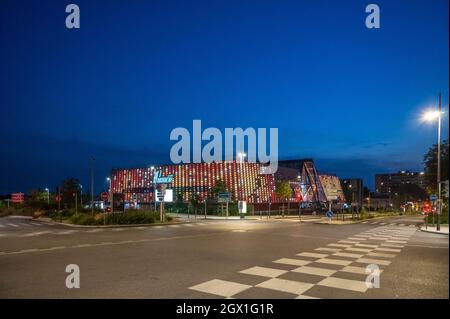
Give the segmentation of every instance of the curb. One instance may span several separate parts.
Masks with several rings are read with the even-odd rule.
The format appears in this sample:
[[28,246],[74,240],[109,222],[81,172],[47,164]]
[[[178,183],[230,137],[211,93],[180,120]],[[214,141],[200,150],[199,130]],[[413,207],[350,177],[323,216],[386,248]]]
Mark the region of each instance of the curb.
[[421,227],[420,228],[419,227],[420,231],[428,233],[436,234],[441,235],[449,236],[449,233],[445,233],[431,230],[427,230]]
[[55,225],[60,225],[72,227],[77,228],[129,228],[138,227],[159,226],[164,226],[180,224],[187,224],[191,222],[177,222],[163,223],[141,224],[125,224],[119,225],[121,224],[115,225],[80,225],[57,222],[56,222],[50,219],[50,222],[54,224]]

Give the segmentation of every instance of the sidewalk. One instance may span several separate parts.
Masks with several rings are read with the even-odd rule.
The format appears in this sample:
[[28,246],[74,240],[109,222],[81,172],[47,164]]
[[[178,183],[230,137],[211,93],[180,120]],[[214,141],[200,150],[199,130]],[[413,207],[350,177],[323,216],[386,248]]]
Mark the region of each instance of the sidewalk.
[[[245,214],[243,219],[246,220],[288,220],[299,219],[299,217],[291,215],[292,216],[285,216],[284,218],[280,215],[271,215],[270,218],[267,218],[267,215],[261,215],[255,211],[255,215],[249,214]],[[197,220],[201,219],[205,220],[205,214],[196,214],[198,215],[193,214],[173,213],[167,213],[167,215],[176,218],[182,219],[193,220],[197,219]],[[241,220],[240,216],[231,216],[225,217],[227,216],[206,215],[206,220]],[[316,221],[321,219],[321,216],[303,215],[301,216],[302,221]]]
[[426,232],[440,234],[449,235],[449,225],[440,225],[440,231],[438,231],[436,230],[436,226],[431,226],[429,225],[426,229],[425,225],[422,225],[420,229],[421,231]]

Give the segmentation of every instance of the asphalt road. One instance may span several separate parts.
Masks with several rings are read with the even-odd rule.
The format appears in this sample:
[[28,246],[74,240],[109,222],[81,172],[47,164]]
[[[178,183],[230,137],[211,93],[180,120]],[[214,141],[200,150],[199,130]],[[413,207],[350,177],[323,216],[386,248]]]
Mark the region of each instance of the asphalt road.
[[[28,219],[7,217],[0,219],[0,298],[269,298],[449,298],[449,267],[448,236],[419,232],[415,225],[421,222],[421,217],[395,217],[348,225],[330,225],[307,222],[300,223],[296,220],[192,220],[188,223],[168,226],[152,226],[132,228],[76,228]],[[67,264],[77,264],[80,269],[80,289],[68,289],[65,284],[68,275],[65,271]],[[381,271],[379,288],[367,288],[365,271],[368,264],[376,264]]]

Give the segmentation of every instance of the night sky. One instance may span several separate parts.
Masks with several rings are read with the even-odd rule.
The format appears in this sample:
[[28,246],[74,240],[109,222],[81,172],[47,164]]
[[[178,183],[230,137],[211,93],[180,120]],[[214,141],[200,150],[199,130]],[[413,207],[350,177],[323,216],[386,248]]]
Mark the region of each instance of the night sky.
[[[448,111],[448,59],[448,0],[394,1],[373,1],[381,7],[381,29],[366,29],[365,22],[367,1],[239,1],[235,0],[145,1],[3,1],[0,8],[0,103],[1,107],[0,126],[0,194],[43,187],[54,188],[63,178],[76,177],[88,188],[90,154],[96,157],[96,192],[106,188],[105,178],[112,167],[136,167],[169,162],[170,130],[180,126],[192,129],[192,119],[201,119],[204,127],[279,127],[279,151],[281,159],[313,157],[320,171],[335,173],[342,177],[362,177],[369,187],[373,187],[374,173],[404,170],[421,170],[423,155],[437,139],[437,124],[424,124],[418,120],[422,110],[436,104],[439,90],[443,93],[443,104]],[[65,27],[65,6],[70,3],[78,4],[81,11],[81,29],[71,31]],[[443,119],[444,138],[448,136],[448,112]]]

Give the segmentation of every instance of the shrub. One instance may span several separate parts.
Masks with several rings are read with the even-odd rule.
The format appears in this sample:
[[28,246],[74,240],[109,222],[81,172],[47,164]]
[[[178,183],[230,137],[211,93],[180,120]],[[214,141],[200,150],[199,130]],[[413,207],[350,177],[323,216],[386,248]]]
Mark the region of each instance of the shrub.
[[97,225],[99,224],[98,220],[90,215],[82,213],[78,214],[73,214],[70,218],[71,223],[79,225]]
[[153,223],[159,219],[159,214],[154,212],[139,211],[131,210],[133,211],[128,211],[124,213],[116,213],[110,214],[106,216],[106,224],[149,224]]

